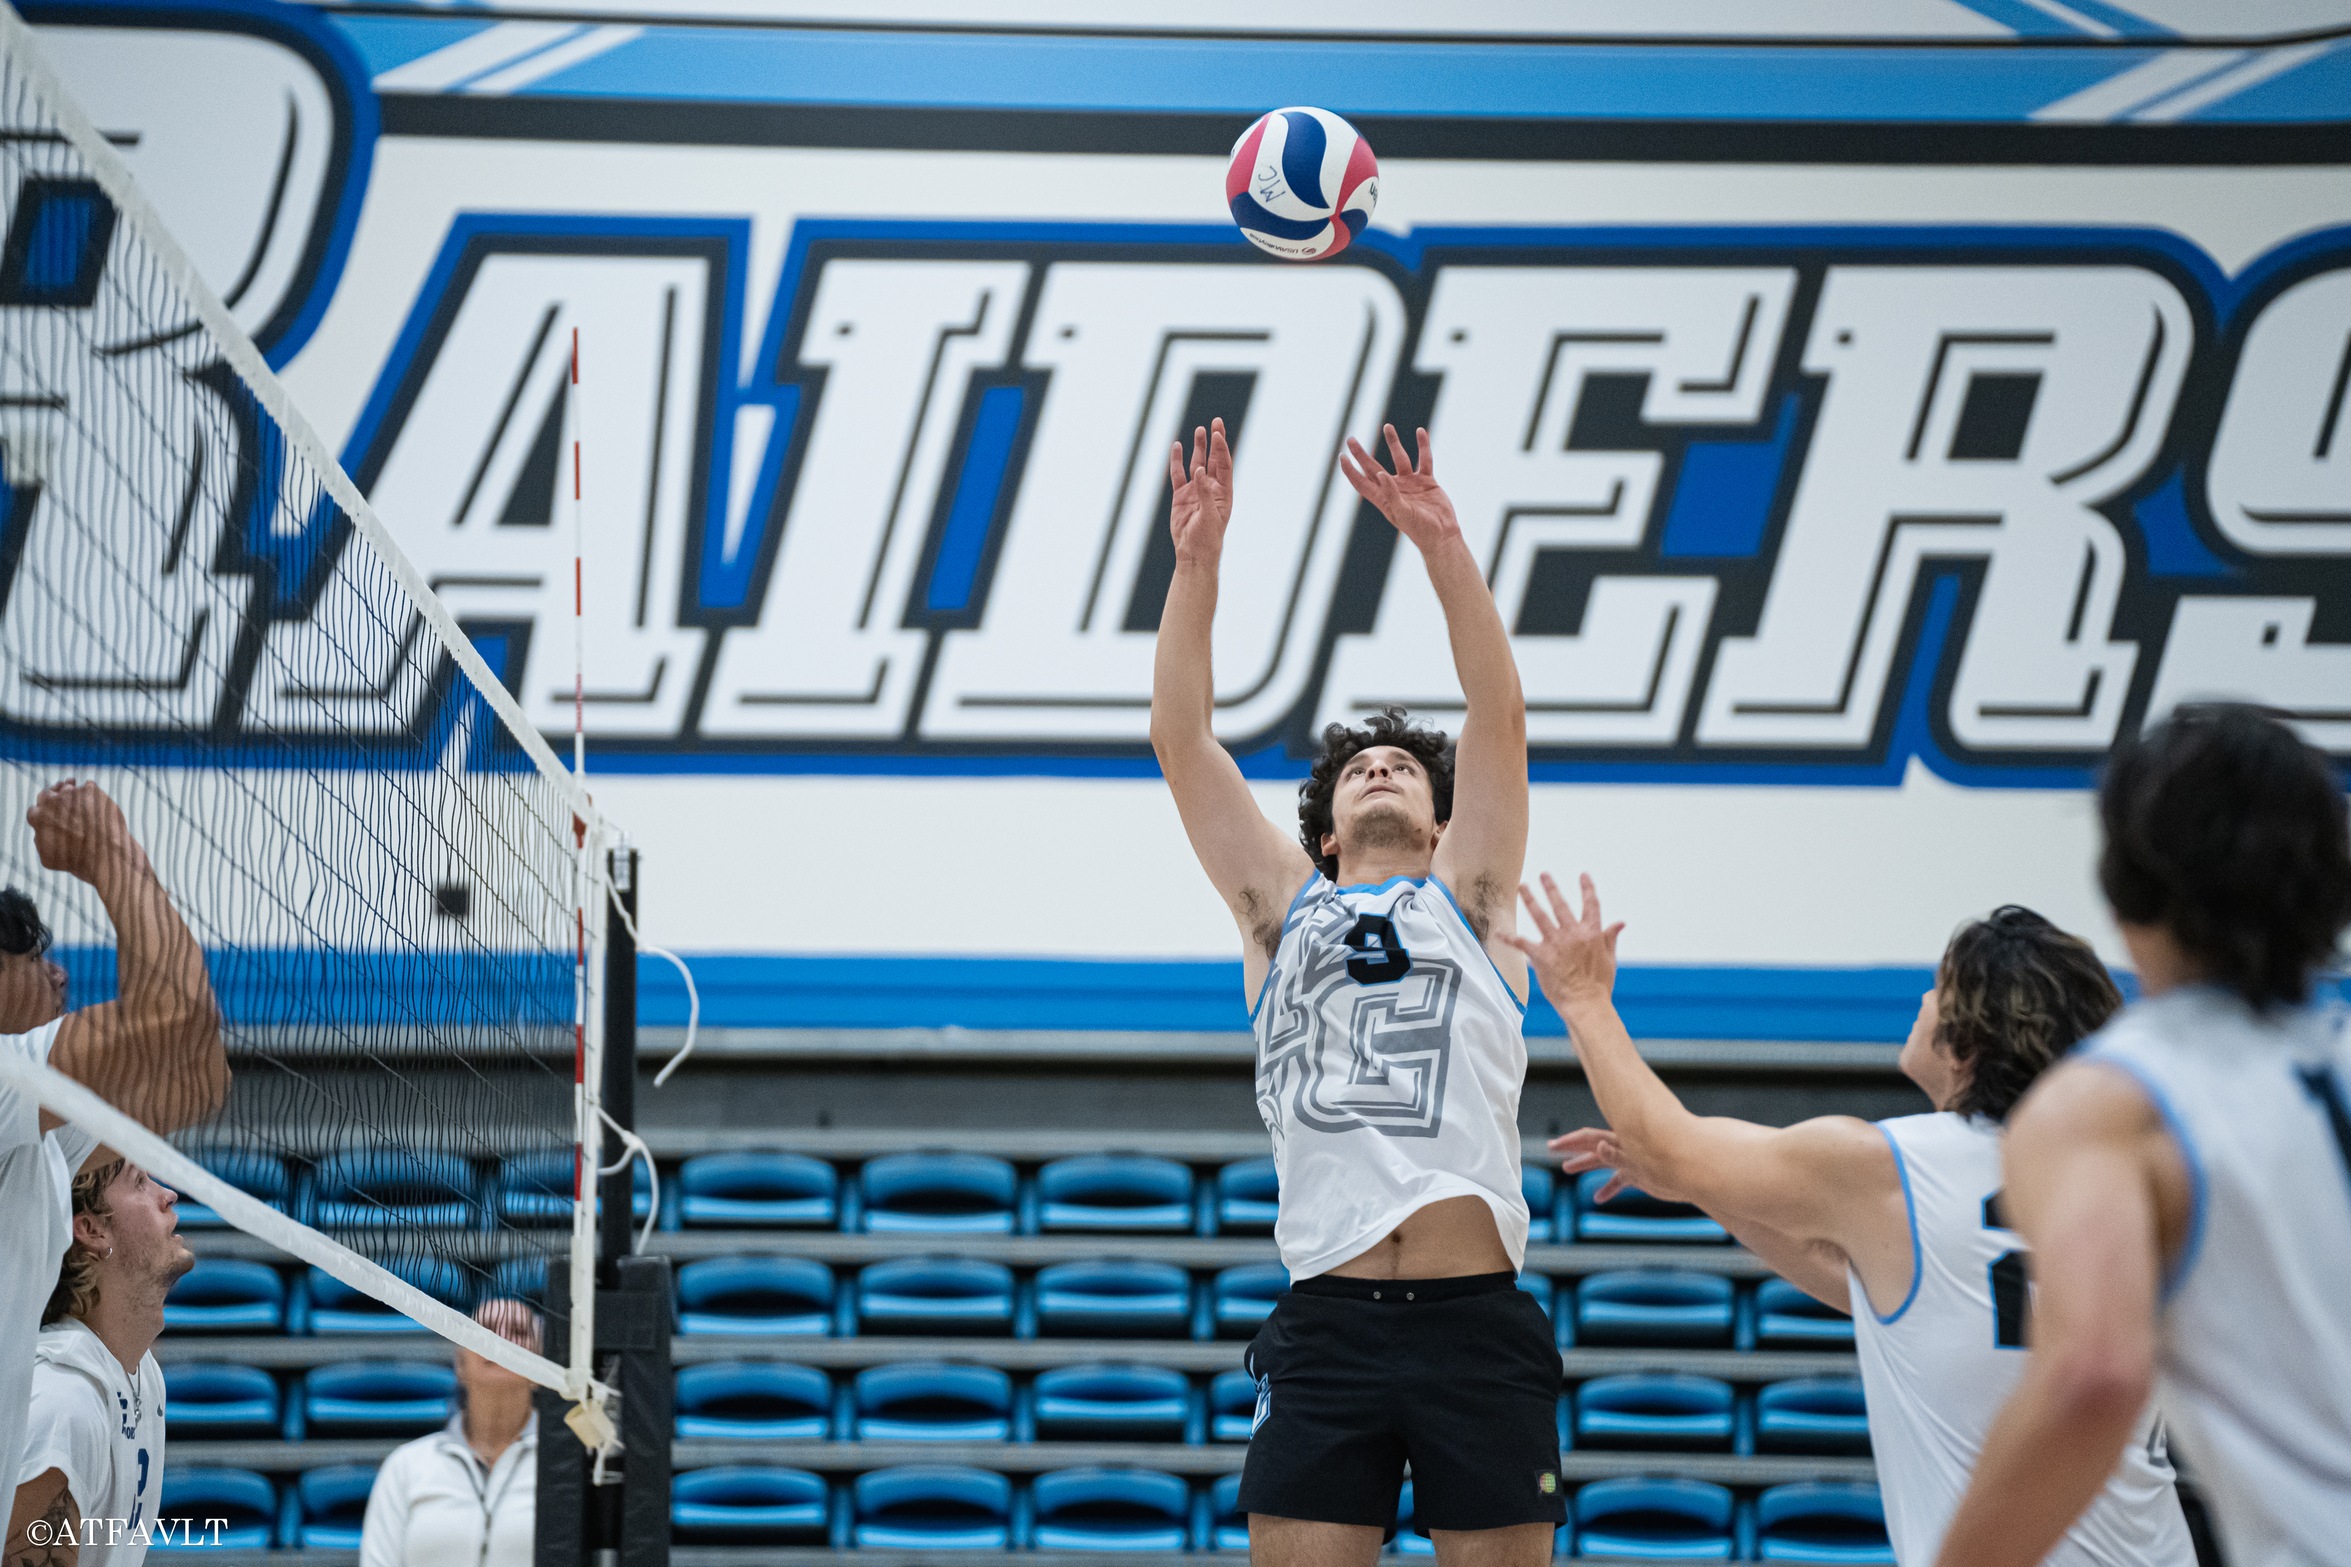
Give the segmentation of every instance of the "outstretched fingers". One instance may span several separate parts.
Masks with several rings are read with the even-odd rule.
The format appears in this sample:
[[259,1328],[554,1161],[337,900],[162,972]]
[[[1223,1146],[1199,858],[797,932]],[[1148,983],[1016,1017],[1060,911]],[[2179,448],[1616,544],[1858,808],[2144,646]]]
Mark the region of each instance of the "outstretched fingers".
[[1433,478],[1433,443],[1427,428],[1417,428],[1416,433],[1419,455],[1415,470],[1420,476]]
[[1540,879],[1548,901],[1550,914],[1561,927],[1577,924],[1577,918],[1567,903],[1554,877],[1548,872],[1542,874]]
[[[1519,889],[1521,899],[1542,939],[1549,940],[1560,926],[1568,922],[1554,888],[1552,896],[1554,907],[1560,910],[1560,917],[1555,919],[1536,898],[1531,888],[1522,882]],[[1547,887],[1551,884],[1547,874],[1543,879]]]
[[1171,442],[1169,465],[1169,473],[1171,489],[1180,491],[1185,485],[1187,481],[1184,469],[1183,450],[1181,442]]
[[1390,457],[1390,464],[1394,472],[1399,475],[1414,471],[1414,466],[1408,458],[1399,434],[1392,424],[1384,424],[1382,428],[1386,447]]
[[1340,458],[1340,467],[1351,486],[1363,498],[1384,509],[1389,495],[1393,490],[1393,480],[1376,462],[1358,440],[1350,436]]
[[1218,417],[1211,422],[1208,439],[1208,460],[1210,475],[1220,486],[1228,489],[1232,470],[1232,457],[1222,419]]

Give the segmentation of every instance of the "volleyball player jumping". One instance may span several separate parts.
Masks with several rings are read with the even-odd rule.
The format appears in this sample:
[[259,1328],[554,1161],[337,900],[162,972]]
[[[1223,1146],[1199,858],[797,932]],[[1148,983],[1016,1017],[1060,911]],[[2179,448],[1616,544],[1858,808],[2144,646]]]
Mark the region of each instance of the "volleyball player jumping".
[[1546,1316],[1515,1284],[1527,1237],[1517,1112],[1524,1071],[1525,959],[1507,944],[1529,820],[1524,705],[1506,628],[1434,471],[1427,432],[1412,463],[1392,426],[1384,431],[1393,474],[1352,439],[1340,466],[1353,486],[1417,548],[1444,612],[1465,705],[1457,745],[1390,708],[1357,727],[1330,725],[1301,796],[1297,838],[1270,822],[1212,731],[1211,639],[1221,546],[1233,503],[1231,457],[1220,421],[1170,453],[1176,566],[1156,646],[1151,736],[1193,849],[1239,926],[1258,1052],[1257,1099],[1273,1141],[1282,1194],[1275,1238],[1293,1282],[1248,1351],[1260,1403],[1240,1494],[1254,1561],[1286,1567],[1371,1563],[1394,1519],[1405,1464],[1413,1475],[1416,1515],[1447,1567],[1540,1563],[1563,1516],[1554,1418],[1562,1368]]

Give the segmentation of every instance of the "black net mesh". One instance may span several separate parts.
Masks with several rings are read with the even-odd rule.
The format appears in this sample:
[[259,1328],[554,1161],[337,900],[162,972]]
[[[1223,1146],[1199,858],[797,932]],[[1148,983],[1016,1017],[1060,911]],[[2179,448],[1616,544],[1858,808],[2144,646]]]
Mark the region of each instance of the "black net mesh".
[[[550,1260],[568,1257],[572,1183],[575,981],[574,819],[567,787],[539,769],[457,663],[438,630],[223,354],[149,238],[108,199],[40,96],[21,56],[0,58],[0,712],[0,879],[32,898],[78,1009],[107,1000],[117,987],[118,933],[93,881],[43,866],[25,816],[42,788],[64,779],[92,780],[111,796],[206,959],[234,1078],[224,1107],[174,1136],[206,1165],[462,1310],[491,1294],[534,1293]],[[306,1270],[276,1258],[293,1311],[370,1310]],[[108,1097],[179,1070],[172,1043],[116,1061]],[[254,1242],[224,1236],[202,1250],[274,1259]],[[504,651],[512,628],[466,628],[486,653]],[[0,947],[14,929],[0,901]]]

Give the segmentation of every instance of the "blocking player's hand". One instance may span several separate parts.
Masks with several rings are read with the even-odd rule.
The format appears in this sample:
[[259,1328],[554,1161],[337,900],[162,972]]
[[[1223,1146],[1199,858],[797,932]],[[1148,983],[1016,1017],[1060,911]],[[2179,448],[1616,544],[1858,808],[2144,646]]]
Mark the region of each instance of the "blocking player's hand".
[[92,883],[109,871],[126,868],[146,869],[145,856],[132,837],[119,807],[96,783],[68,780],[43,788],[26,815],[43,866]]
[[1546,997],[1563,1013],[1578,1002],[1609,999],[1616,969],[1616,945],[1624,924],[1604,925],[1594,882],[1587,873],[1580,878],[1582,905],[1580,913],[1571,912],[1553,877],[1546,872],[1540,879],[1546,897],[1539,901],[1532,889],[1521,883],[1520,897],[1539,935],[1533,941],[1515,932],[1505,932],[1502,939],[1526,954]]
[[1394,472],[1382,467],[1361,442],[1350,436],[1339,460],[1340,469],[1357,493],[1376,507],[1387,520],[1425,553],[1461,532],[1452,504],[1433,474],[1433,444],[1426,428],[1416,430],[1418,461],[1409,461],[1394,425],[1383,425],[1383,434]]
[[1172,493],[1170,528],[1178,560],[1213,563],[1219,555],[1233,500],[1232,459],[1221,418],[1215,418],[1207,429],[1194,431],[1190,471],[1187,476],[1182,443],[1172,443],[1169,474]]
[[1546,1146],[1554,1154],[1560,1156],[1562,1172],[1572,1176],[1595,1170],[1610,1170],[1612,1176],[1595,1192],[1593,1202],[1604,1203],[1632,1186],[1666,1200],[1681,1200],[1672,1194],[1659,1190],[1631,1166],[1623,1147],[1613,1131],[1604,1127],[1587,1127],[1549,1139]]

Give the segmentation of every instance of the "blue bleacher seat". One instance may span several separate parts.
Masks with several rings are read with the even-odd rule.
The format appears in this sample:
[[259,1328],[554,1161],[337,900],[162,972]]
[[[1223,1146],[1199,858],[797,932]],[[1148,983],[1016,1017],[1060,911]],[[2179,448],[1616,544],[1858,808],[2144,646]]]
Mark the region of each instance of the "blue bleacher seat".
[[1690,1205],[1663,1200],[1629,1187],[1602,1205],[1594,1202],[1595,1193],[1613,1176],[1611,1171],[1593,1170],[1578,1176],[1573,1193],[1575,1238],[1588,1242],[1727,1242],[1730,1236],[1721,1226]]
[[1517,1277],[1516,1288],[1534,1298],[1547,1317],[1553,1314],[1555,1290],[1553,1279],[1541,1274],[1522,1273]]
[[1574,1435],[1577,1448],[1637,1448],[1730,1451],[1735,1437],[1735,1399],[1729,1383],[1711,1378],[1663,1371],[1601,1377],[1584,1383],[1574,1395]]
[[1036,1377],[1032,1391],[1032,1416],[1037,1440],[1112,1440],[1185,1442],[1193,1424],[1194,1402],[1189,1381],[1180,1371],[1158,1366],[1101,1362],[1047,1369]]
[[301,1514],[295,1540],[288,1542],[303,1550],[353,1551],[360,1545],[366,1505],[375,1477],[375,1465],[339,1464],[305,1470],[294,1483]]
[[325,1230],[396,1227],[470,1227],[480,1218],[480,1180],[469,1161],[453,1154],[377,1149],[337,1153],[321,1161],[299,1206],[303,1220]]
[[1132,1231],[1186,1233],[1194,1227],[1194,1177],[1188,1167],[1170,1160],[1130,1154],[1106,1154],[1061,1159],[1043,1165],[1035,1180],[1035,1199],[1040,1230],[1047,1231]]
[[870,1159],[859,1173],[861,1225],[873,1233],[927,1232],[965,1234],[1006,1234],[1014,1231],[1019,1183],[1012,1166],[1003,1160],[969,1153],[911,1153]]
[[1580,1488],[1572,1506],[1578,1555],[1632,1557],[1656,1560],[1727,1560],[1733,1555],[1733,1494],[1722,1486],[1688,1479],[1628,1478],[1599,1481]]
[[505,1298],[519,1300],[538,1308],[544,1307],[549,1259],[543,1255],[510,1258],[496,1265],[486,1299]]
[[1553,1171],[1543,1165],[1522,1164],[1522,1190],[1530,1215],[1528,1239],[1530,1243],[1550,1243],[1558,1239],[1560,1235],[1556,1219],[1557,1180]]
[[727,1361],[689,1365],[677,1371],[675,1391],[675,1437],[685,1440],[822,1440],[831,1432],[832,1387],[824,1371],[803,1365],[750,1361]]
[[1273,1158],[1257,1158],[1226,1165],[1216,1174],[1216,1214],[1219,1231],[1230,1233],[1268,1232],[1274,1227],[1278,1206],[1278,1175]]
[[[306,1275],[310,1332],[321,1335],[376,1333],[425,1333],[430,1331],[402,1313],[313,1266]],[[383,1265],[396,1276],[462,1313],[472,1309],[474,1277],[457,1263],[443,1259],[387,1259]]]
[[1193,1303],[1191,1277],[1185,1269],[1166,1263],[1107,1258],[1051,1265],[1038,1271],[1035,1284],[1037,1331],[1045,1336],[1182,1337],[1189,1331]]
[[1033,1544],[1039,1550],[1179,1552],[1189,1543],[1190,1495],[1188,1484],[1176,1475],[1152,1470],[1084,1466],[1040,1474],[1032,1484]]
[[1248,1441],[1253,1433],[1258,1395],[1257,1381],[1244,1370],[1235,1369],[1221,1373],[1211,1381],[1209,1393],[1210,1434],[1216,1441]]
[[1816,1377],[1777,1382],[1761,1389],[1756,1398],[1755,1445],[1762,1452],[1865,1454],[1871,1451],[1863,1385],[1854,1377]]
[[1434,1557],[1435,1551],[1432,1539],[1416,1525],[1414,1488],[1411,1479],[1406,1479],[1400,1488],[1395,1522],[1389,1548],[1395,1555],[1406,1556]]
[[1595,1274],[1582,1279],[1575,1288],[1575,1342],[1582,1346],[1645,1345],[1681,1347],[1725,1347],[1733,1341],[1735,1292],[1732,1282],[1723,1276],[1683,1271],[1643,1269]]
[[[232,1149],[198,1150],[193,1156],[197,1165],[282,1212],[287,1211],[292,1185],[284,1161],[275,1155],[252,1150]],[[182,1194],[177,1205],[180,1229],[225,1228],[227,1222],[210,1208]]]
[[1015,1291],[1011,1270],[995,1262],[953,1257],[916,1257],[871,1264],[859,1272],[856,1285],[856,1309],[859,1332],[1009,1334],[1014,1327]]
[[165,1328],[172,1332],[276,1333],[285,1330],[287,1288],[284,1278],[273,1268],[254,1260],[203,1259],[173,1285],[164,1304]]
[[1237,1471],[1218,1477],[1209,1489],[1206,1547],[1214,1551],[1244,1553],[1249,1549],[1248,1516],[1239,1511],[1238,1504],[1241,1476]]
[[703,1259],[685,1264],[677,1272],[680,1334],[753,1334],[775,1336],[825,1335],[832,1327],[835,1284],[830,1268],[807,1258],[750,1256]]
[[829,1524],[828,1489],[820,1476],[800,1469],[763,1465],[731,1465],[680,1472],[672,1479],[672,1536],[682,1544],[745,1545],[823,1544]]
[[851,1541],[858,1548],[912,1550],[1006,1550],[1012,1546],[1013,1485],[1004,1475],[969,1467],[938,1465],[906,1465],[866,1472],[853,1481]]
[[[156,1516],[157,1534],[168,1534],[169,1547],[156,1540],[149,1548],[177,1550],[187,1541],[197,1550],[209,1545],[242,1550],[264,1550],[276,1543],[279,1507],[275,1487],[267,1476],[247,1469],[167,1465],[161,1481]],[[216,1534],[212,1528],[213,1520],[224,1520]]]
[[1000,1443],[1012,1439],[1014,1394],[1010,1376],[996,1368],[971,1364],[929,1361],[891,1363],[860,1371],[853,1382],[850,1438],[867,1441],[933,1440]]
[[[572,1222],[575,1155],[565,1151],[543,1151],[506,1159],[490,1185],[489,1202],[492,1213],[506,1224],[521,1226]],[[640,1221],[650,1215],[653,1196],[652,1174],[641,1160],[632,1161],[632,1215]]]
[[455,1406],[457,1387],[454,1369],[439,1360],[368,1360],[315,1367],[305,1378],[302,1395],[304,1425],[310,1437],[416,1436],[444,1426]]
[[1775,1277],[1764,1281],[1757,1287],[1755,1299],[1757,1347],[1767,1349],[1848,1349],[1854,1343],[1851,1316],[1821,1302],[1786,1281]]
[[174,1441],[274,1438],[280,1430],[282,1407],[278,1384],[267,1370],[251,1365],[209,1362],[175,1362],[163,1364],[169,1434]]
[[1770,1562],[1794,1563],[1817,1567],[1890,1567],[1896,1559],[1887,1535],[1878,1487],[1865,1483],[1802,1482],[1768,1488],[1757,1498],[1755,1516],[1759,1560]]
[[1214,1332],[1221,1337],[1252,1337],[1272,1310],[1277,1298],[1288,1290],[1288,1273],[1278,1262],[1231,1266],[1216,1274],[1210,1291]]
[[695,1156],[684,1161],[675,1177],[678,1216],[685,1227],[834,1227],[840,1215],[838,1171],[829,1163],[801,1155],[769,1151],[746,1151]]

